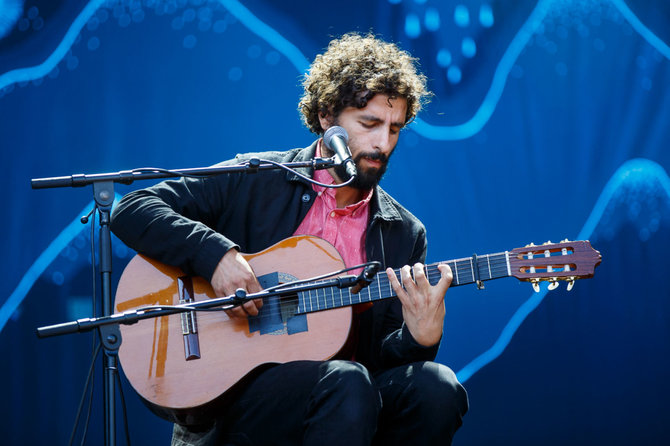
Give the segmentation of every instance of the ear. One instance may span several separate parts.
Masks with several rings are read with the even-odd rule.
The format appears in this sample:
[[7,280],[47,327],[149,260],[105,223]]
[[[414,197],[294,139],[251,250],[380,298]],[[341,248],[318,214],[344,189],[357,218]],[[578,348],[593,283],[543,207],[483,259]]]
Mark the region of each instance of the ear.
[[334,121],[331,114],[329,113],[327,114],[319,113],[319,118],[320,124],[325,133],[325,129],[326,130],[333,125]]

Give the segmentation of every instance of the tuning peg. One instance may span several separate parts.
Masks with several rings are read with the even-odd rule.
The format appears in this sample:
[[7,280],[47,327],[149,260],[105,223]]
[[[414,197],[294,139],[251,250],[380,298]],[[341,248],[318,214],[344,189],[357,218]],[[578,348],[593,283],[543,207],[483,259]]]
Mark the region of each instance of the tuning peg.
[[570,240],[566,238],[566,239],[561,240],[560,244],[561,243],[568,243],[569,241]]
[[567,291],[571,291],[573,289],[575,282],[575,277],[570,277],[567,286]]
[[554,277],[548,287],[548,291],[549,289],[550,291],[555,289],[558,288],[559,284],[558,279],[555,277]]
[[543,243],[543,245],[547,245],[552,244],[552,243],[549,239],[547,242]]
[[532,286],[535,292],[538,293],[540,292],[539,279],[531,279]]
[[531,242],[531,243],[526,245],[525,247],[532,247],[536,246],[535,244]]

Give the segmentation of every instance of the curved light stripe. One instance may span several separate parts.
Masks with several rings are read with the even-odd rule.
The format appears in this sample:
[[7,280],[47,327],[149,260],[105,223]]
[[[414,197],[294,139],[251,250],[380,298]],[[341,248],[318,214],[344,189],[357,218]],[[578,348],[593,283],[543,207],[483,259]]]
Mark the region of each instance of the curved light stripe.
[[435,140],[460,140],[468,138],[479,132],[491,117],[501,97],[510,72],[515,62],[533,34],[547,14],[551,0],[540,0],[511,42],[497,66],[490,86],[481,104],[471,119],[461,124],[450,126],[431,125],[418,117],[411,125],[411,129],[428,139]]
[[614,174],[603,190],[596,203],[589,217],[577,237],[577,239],[588,239],[593,233],[614,193],[633,175],[650,177],[658,180],[670,199],[670,178],[662,166],[652,160],[641,158],[636,158],[628,161],[621,166]]
[[78,34],[98,8],[103,4],[105,0],[91,0],[75,19],[63,38],[54,51],[44,62],[36,66],[25,68],[21,68],[9,71],[0,75],[0,89],[17,82],[28,81],[41,78],[45,76],[54,69],[67,53],[76,39]]
[[306,57],[303,55],[299,49],[271,27],[259,19],[237,0],[219,0],[220,3],[234,16],[250,30],[264,40],[287,58],[301,74],[306,72],[310,64]]
[[[64,228],[61,232],[50,244],[35,261],[26,272],[13,292],[0,308],[0,333],[11,316],[21,304],[34,284],[48,267],[57,257],[62,250],[83,230],[86,228],[90,230],[89,224],[83,225],[80,220],[80,217],[76,217],[70,224]],[[79,215],[86,215],[94,205],[94,201],[90,201],[82,210]],[[121,195],[115,192],[115,198],[113,206],[120,200]]]
[[668,59],[670,59],[670,47],[657,36],[639,20],[637,16],[631,11],[623,0],[611,0],[614,5],[635,30],[649,43]]
[[[636,158],[625,162],[612,176],[601,193],[589,217],[577,237],[578,240],[590,238],[601,219],[606,208],[616,191],[627,181],[631,178],[632,174],[645,176],[659,181],[670,199],[670,178],[665,170],[657,163],[648,159]],[[544,285],[539,293],[535,293],[517,310],[503,329],[499,337],[491,347],[461,369],[457,374],[459,381],[466,382],[470,377],[499,356],[509,344],[513,336],[528,315],[541,303],[547,292],[547,288]]]
[[[480,131],[491,117],[501,97],[511,69],[530,38],[545,17],[553,0],[539,0],[535,7],[508,47],[495,70],[491,85],[475,114],[466,122],[451,126],[443,126],[430,124],[418,117],[411,125],[412,130],[424,137],[433,140],[460,140],[469,138]],[[225,8],[251,31],[260,37],[286,57],[301,74],[306,72],[309,66],[309,62],[297,47],[286,39],[274,29],[259,19],[237,0],[218,0]],[[71,46],[77,35],[94,12],[103,4],[105,0],[92,0],[76,18],[63,40],[49,58],[43,63],[34,67],[18,69],[0,75],[0,89],[16,82],[33,80],[45,76],[60,62]],[[666,44],[641,22],[622,0],[611,0],[613,4],[638,33],[667,58],[670,59],[670,47]]]
[[[61,231],[61,232],[42,253],[26,272],[13,292],[0,308],[0,333],[11,316],[21,304],[28,293],[34,284],[51,263],[56,259],[59,254],[82,230],[89,226],[82,224],[79,217],[77,217]],[[92,200],[78,215],[86,215],[95,204]]]

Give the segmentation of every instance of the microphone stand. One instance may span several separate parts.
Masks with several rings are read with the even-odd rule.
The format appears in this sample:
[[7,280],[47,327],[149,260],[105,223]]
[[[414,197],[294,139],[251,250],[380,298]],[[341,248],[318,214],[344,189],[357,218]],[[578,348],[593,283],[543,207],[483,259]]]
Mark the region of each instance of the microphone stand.
[[[104,331],[107,343],[113,344],[113,348],[117,351],[122,341],[118,324],[130,325],[144,319],[175,314],[189,311],[210,309],[217,307],[226,307],[226,309],[241,305],[251,300],[276,296],[281,297],[300,293],[306,291],[333,287],[342,288],[350,288],[356,286],[364,287],[370,284],[380,266],[379,262],[369,262],[364,271],[359,275],[348,275],[327,280],[323,280],[311,283],[307,280],[295,285],[288,283],[273,290],[265,290],[250,294],[239,288],[234,295],[175,305],[169,305],[142,307],[135,309],[99,317],[78,319],[78,320],[36,328],[37,336],[41,338],[88,331],[98,328]],[[299,312],[295,314],[303,314]]]
[[[121,336],[118,324],[122,318],[112,314],[113,305],[111,280],[112,268],[112,254],[110,224],[111,211],[115,195],[114,190],[114,183],[130,184],[137,180],[154,179],[187,176],[210,176],[228,173],[255,173],[261,170],[277,169],[282,167],[295,168],[308,167],[319,169],[334,167],[336,163],[334,159],[326,158],[315,158],[309,161],[285,163],[281,165],[265,162],[257,158],[251,158],[248,162],[236,165],[200,168],[169,170],[153,168],[146,168],[99,174],[78,174],[67,176],[32,179],[31,184],[32,189],[40,189],[62,187],[81,187],[93,184],[95,207],[99,214],[99,251],[102,292],[102,317],[90,319],[91,323],[76,321],[74,326],[67,323],[57,326],[38,328],[37,333],[40,337],[83,331],[79,327],[91,329],[98,328],[101,341],[104,350],[103,359],[103,394],[104,446],[112,446],[116,445],[116,429],[115,380],[118,369],[118,350],[121,343]],[[147,317],[155,317],[156,313],[150,312]],[[95,268],[94,261],[91,268]]]

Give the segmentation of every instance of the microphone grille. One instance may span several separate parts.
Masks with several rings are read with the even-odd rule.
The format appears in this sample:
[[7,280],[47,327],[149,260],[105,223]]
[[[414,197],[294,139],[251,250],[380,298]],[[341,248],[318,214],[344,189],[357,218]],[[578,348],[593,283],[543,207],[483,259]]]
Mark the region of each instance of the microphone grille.
[[326,145],[330,148],[332,148],[331,144],[332,138],[336,137],[340,137],[344,139],[345,143],[348,143],[348,135],[346,131],[343,127],[339,126],[331,126],[325,131],[324,136],[324,141]]

